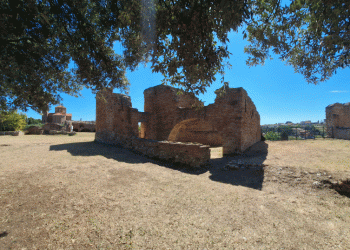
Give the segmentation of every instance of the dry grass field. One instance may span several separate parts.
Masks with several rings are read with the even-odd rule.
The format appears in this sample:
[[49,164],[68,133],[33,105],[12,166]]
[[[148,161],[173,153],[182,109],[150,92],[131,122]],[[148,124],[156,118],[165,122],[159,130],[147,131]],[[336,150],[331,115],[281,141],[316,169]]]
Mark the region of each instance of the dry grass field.
[[[212,159],[207,168],[193,170],[144,157],[118,147],[94,143],[94,133],[79,133],[75,136],[54,135],[29,135],[20,137],[0,136],[0,249],[215,249],[350,249],[350,197],[330,188],[330,183],[350,177],[350,141],[336,140],[318,140],[271,142],[260,142],[243,154]],[[224,170],[227,163],[239,160],[248,167],[237,170]],[[249,167],[253,164],[261,164],[257,167]]]

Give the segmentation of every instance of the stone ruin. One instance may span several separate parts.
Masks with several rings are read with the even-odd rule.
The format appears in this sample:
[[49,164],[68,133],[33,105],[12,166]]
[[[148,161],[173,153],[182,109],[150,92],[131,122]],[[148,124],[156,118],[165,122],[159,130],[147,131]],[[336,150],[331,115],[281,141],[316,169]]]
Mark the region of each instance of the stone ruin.
[[350,140],[350,102],[343,104],[338,103],[332,104],[326,107],[326,120],[327,132],[328,136],[334,138]]
[[70,123],[73,127],[73,131],[78,132],[96,132],[96,123],[93,121],[71,121]]
[[[100,91],[96,97],[96,133],[95,138],[97,142],[112,144],[118,144],[149,156],[172,160],[194,166],[204,165],[210,158],[210,147],[223,147],[223,154],[242,152],[255,143],[261,140],[260,117],[253,102],[243,88],[228,88],[223,96],[216,96],[215,103],[201,107],[192,107],[201,102],[192,94],[178,94],[178,89],[164,85],[160,85],[144,90],[144,112],[140,112],[132,106],[130,97],[122,94],[117,94],[109,90]],[[139,132],[139,122],[142,126]]]

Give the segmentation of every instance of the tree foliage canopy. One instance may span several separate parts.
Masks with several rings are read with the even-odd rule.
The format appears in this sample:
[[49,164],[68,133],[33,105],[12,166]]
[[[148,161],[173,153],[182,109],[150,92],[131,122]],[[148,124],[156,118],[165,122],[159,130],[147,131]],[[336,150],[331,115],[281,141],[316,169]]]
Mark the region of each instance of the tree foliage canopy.
[[35,119],[31,117],[27,118],[26,121],[27,125],[32,125],[41,124],[42,122],[42,120],[40,119]]
[[[225,64],[230,54],[226,45],[229,41],[227,36],[230,31],[237,31],[239,27],[244,27],[244,35],[251,44],[245,49],[250,55],[248,66],[263,63],[271,51],[281,55],[281,59],[294,66],[296,70],[304,75],[308,81],[314,83],[328,79],[337,69],[349,65],[349,1],[297,0],[286,6],[281,6],[279,0],[254,1],[250,0],[156,0],[121,0],[117,1],[103,0],[0,0],[0,109],[7,109],[13,107],[24,109],[30,107],[38,111],[46,111],[48,104],[57,104],[60,100],[60,93],[77,95],[84,86],[96,90],[108,87],[126,90],[129,83],[125,75],[126,68],[133,70],[142,62],[151,63],[153,71],[163,73],[164,82],[176,85],[195,94],[202,93],[215,79],[216,73],[223,73]],[[114,52],[113,47],[117,41],[123,45],[123,54],[119,55]],[[70,65],[74,65],[70,71]]]
[[270,55],[271,51],[280,55],[280,58],[294,67],[295,71],[302,74],[309,83],[316,83],[327,80],[335,73],[337,69],[348,67],[350,63],[350,0],[294,0],[287,6],[281,6],[279,1],[262,1],[257,5],[253,5],[253,12],[257,13],[252,18],[247,28],[248,40],[251,44],[245,49],[250,55],[247,65],[254,65],[263,63]]

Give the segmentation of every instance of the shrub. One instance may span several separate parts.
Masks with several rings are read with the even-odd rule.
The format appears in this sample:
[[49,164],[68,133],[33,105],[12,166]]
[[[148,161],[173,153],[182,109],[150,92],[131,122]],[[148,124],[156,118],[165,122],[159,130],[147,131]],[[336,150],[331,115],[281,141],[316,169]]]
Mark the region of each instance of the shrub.
[[15,111],[4,111],[0,113],[0,131],[18,131],[23,129],[26,125],[26,115],[21,113],[20,114]]
[[34,126],[37,127],[41,127],[45,124],[38,123],[40,124],[30,124],[25,126],[24,130],[29,130],[27,129]]
[[288,136],[289,134],[287,130],[283,130],[280,135],[282,141],[283,140],[288,140]]
[[266,140],[275,141],[279,140],[279,135],[277,133],[270,131],[271,132],[267,132],[265,135],[265,138]]

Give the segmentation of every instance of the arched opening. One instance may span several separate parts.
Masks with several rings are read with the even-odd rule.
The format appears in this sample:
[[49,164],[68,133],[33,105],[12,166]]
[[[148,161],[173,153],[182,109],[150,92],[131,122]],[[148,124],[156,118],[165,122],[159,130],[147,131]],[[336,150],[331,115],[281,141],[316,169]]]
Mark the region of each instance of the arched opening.
[[168,140],[170,141],[187,142],[195,142],[200,143],[205,145],[209,145],[213,147],[217,147],[222,146],[223,142],[222,143],[222,138],[218,130],[210,123],[206,121],[199,119],[189,119],[181,122],[174,126],[174,127],[170,133]]

